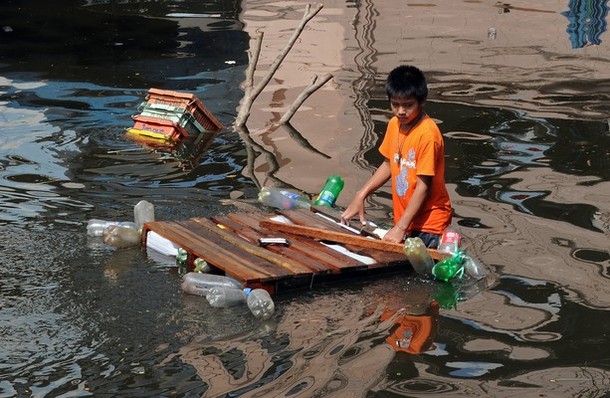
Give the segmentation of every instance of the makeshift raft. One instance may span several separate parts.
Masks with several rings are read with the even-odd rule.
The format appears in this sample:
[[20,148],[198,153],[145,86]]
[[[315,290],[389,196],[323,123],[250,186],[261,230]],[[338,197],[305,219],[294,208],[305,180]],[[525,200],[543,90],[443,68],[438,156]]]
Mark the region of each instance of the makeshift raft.
[[[203,258],[212,266],[240,281],[245,287],[263,288],[275,295],[280,291],[312,286],[317,282],[340,279],[363,274],[393,271],[410,266],[404,254],[402,244],[393,244],[352,232],[333,221],[328,215],[316,210],[280,210],[273,214],[251,213],[236,213],[208,218],[195,218],[178,221],[158,221],[145,223],[142,235],[145,245],[148,232],[153,231],[188,252],[187,268],[192,268],[195,258]],[[430,249],[430,253],[435,260],[443,259],[446,255]],[[280,238],[267,245],[266,238]],[[282,215],[282,221],[273,221]],[[287,244],[279,243],[283,238]]]

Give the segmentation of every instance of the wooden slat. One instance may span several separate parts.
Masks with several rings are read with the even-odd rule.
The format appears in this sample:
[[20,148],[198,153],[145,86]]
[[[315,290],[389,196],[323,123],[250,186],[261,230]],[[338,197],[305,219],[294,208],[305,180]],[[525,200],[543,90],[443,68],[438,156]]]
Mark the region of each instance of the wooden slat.
[[[325,255],[338,260],[336,267],[344,268],[365,267],[360,261],[335,250],[331,249],[308,237],[301,236],[299,240],[303,242],[306,246],[302,249],[309,255]],[[278,231],[268,229],[260,226],[260,221],[269,219],[265,216],[256,218],[252,217],[244,217],[240,214],[234,214],[227,217],[236,220],[241,220],[246,223],[252,228],[264,231],[269,234],[278,235]],[[289,235],[281,235],[294,241],[295,234]],[[336,262],[329,259],[329,261],[333,261],[334,264]]]
[[353,258],[324,246],[316,241],[302,237],[280,233],[260,227],[260,222],[265,217],[255,217],[245,214],[230,214],[225,218],[221,219],[234,226],[236,224],[250,229],[258,233],[258,237],[267,236],[286,238],[290,240],[292,244],[289,248],[278,246],[269,246],[268,249],[272,250],[276,248],[280,252],[288,256],[293,256],[294,261],[299,261],[306,266],[314,268],[320,273],[335,272],[339,272],[344,269],[352,269],[361,268],[366,266],[359,261]]
[[[314,238],[363,247],[397,253],[403,253],[403,244],[389,242],[367,238],[352,234],[348,234],[340,232],[329,231],[317,228],[300,225],[287,224],[268,220],[261,221],[261,226],[270,229],[303,236],[308,236]],[[448,257],[449,255],[433,249],[427,249],[434,260],[441,260]]]
[[[280,214],[299,225],[307,226],[340,233],[344,233],[355,236],[359,236],[339,225],[334,221],[326,219],[317,214],[319,206],[312,211],[301,209],[295,210],[281,211]],[[380,264],[372,265],[373,268],[399,262],[408,262],[402,251],[391,251],[380,249],[376,247],[367,246],[363,246],[346,242],[338,242],[343,244],[346,248],[352,252],[373,258]],[[366,236],[372,235],[367,232]]]
[[205,250],[198,257],[203,258],[214,266],[235,277],[249,282],[258,281],[269,281],[291,276],[291,273],[280,267],[278,267],[262,258],[258,257],[240,249],[224,241],[216,235],[201,229],[198,224],[194,223],[190,220],[176,222],[183,227],[183,234],[187,234],[190,236],[196,236],[197,242],[205,244]]
[[155,232],[178,245],[197,257],[203,258],[211,264],[237,279],[246,283],[254,281],[266,281],[278,278],[267,272],[261,272],[259,267],[253,267],[253,264],[258,264],[265,261],[247,253],[241,253],[232,247],[227,247],[227,244],[209,239],[205,236],[194,233],[188,225],[184,226],[185,221],[173,221],[171,222],[151,222],[146,224],[147,229]]
[[313,212],[309,210],[301,209],[296,210],[281,210],[277,212],[287,218],[297,225],[301,225],[311,227],[338,232],[347,232],[347,230],[341,227],[335,223],[324,219]]
[[[265,248],[268,250],[300,263],[315,273],[328,273],[334,270],[333,268],[326,264],[322,264],[302,254],[298,251],[294,249],[296,242],[291,236],[291,245],[287,247],[283,245],[270,245]],[[238,235],[243,237],[253,244],[262,236],[260,231],[257,231],[245,225],[225,217],[213,217],[212,220],[230,230]]]
[[283,256],[279,255],[257,245],[248,242],[242,238],[228,232],[220,228],[210,220],[205,218],[196,218],[191,220],[211,232],[215,233],[224,240],[234,246],[249,253],[266,260],[271,263],[288,271],[295,276],[311,275],[311,270],[304,266]]

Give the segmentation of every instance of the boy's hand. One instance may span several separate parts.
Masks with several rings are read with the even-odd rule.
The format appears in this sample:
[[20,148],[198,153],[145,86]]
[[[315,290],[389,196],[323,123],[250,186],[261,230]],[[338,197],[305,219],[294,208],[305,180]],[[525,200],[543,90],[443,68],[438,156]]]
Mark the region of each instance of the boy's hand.
[[348,225],[351,218],[358,214],[360,221],[365,226],[366,222],[364,215],[364,201],[356,197],[352,201],[349,206],[345,209],[341,215],[341,219],[342,223]]
[[402,243],[404,240],[406,231],[405,229],[398,226],[395,226],[389,230],[384,236],[382,240],[387,241],[394,243]]

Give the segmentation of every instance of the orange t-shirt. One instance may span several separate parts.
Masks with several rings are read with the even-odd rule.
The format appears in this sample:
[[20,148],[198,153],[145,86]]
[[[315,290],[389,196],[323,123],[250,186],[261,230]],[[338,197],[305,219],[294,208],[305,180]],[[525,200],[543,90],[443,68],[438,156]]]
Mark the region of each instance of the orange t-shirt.
[[406,134],[400,131],[398,118],[394,117],[388,122],[386,133],[379,150],[382,155],[389,160],[391,167],[391,177],[394,219],[396,224],[404,212],[414,191],[418,175],[431,176],[432,182],[426,199],[406,232],[419,231],[441,235],[450,224],[452,212],[450,199],[445,184],[445,177],[444,142],[438,126],[428,115],[424,115],[421,121]]

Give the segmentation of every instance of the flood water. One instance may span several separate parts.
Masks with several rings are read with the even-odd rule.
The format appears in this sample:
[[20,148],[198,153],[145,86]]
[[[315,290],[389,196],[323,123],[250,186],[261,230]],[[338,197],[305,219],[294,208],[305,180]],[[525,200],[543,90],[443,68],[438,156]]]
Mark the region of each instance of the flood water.
[[[261,78],[284,46],[305,10],[305,1],[79,1],[4,0],[0,8],[0,397],[364,397],[435,396],[606,397],[610,391],[610,161],[610,35],[606,32],[608,9],[606,1],[542,1],[535,5],[437,0],[399,8],[365,1],[325,2],[252,110],[247,137],[231,128],[242,96],[251,37],[258,28],[266,31],[257,78]],[[467,251],[487,267],[491,277],[483,284],[440,284],[406,271],[385,277],[364,277],[279,295],[275,317],[265,322],[256,321],[246,308],[214,309],[201,297],[183,295],[173,260],[140,248],[116,249],[86,235],[87,219],[132,220],[134,205],[143,198],[154,204],[158,221],[228,213],[254,204],[260,185],[288,186],[315,195],[329,174],[341,174],[347,183],[337,205],[344,206],[381,160],[377,150],[389,110],[383,89],[385,74],[399,63],[414,63],[426,71],[431,89],[426,111],[440,123],[446,145],[448,186],[455,209],[454,224],[464,236]],[[206,151],[188,158],[147,148],[123,135],[150,87],[195,93],[225,126]],[[291,121],[293,128],[274,124],[315,74],[334,73],[333,81],[314,94]],[[370,198],[369,217],[386,220],[390,210],[389,190]]]

